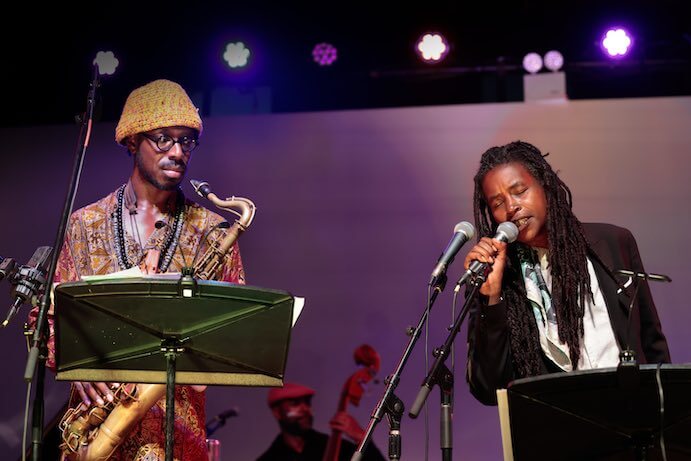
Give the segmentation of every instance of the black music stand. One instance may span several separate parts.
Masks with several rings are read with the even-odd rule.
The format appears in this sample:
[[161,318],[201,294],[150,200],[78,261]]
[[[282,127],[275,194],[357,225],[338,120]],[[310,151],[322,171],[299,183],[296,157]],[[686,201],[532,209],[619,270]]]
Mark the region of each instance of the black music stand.
[[175,384],[241,385],[246,386],[282,386],[293,319],[294,297],[286,292],[212,281],[148,278],[150,277],[64,283],[57,286],[55,292],[56,380],[167,384],[167,431],[166,456],[172,458],[172,429]]
[[554,374],[516,380],[509,384],[508,389],[497,391],[504,448],[504,459],[518,461],[544,459],[574,460],[656,460],[662,460],[659,429],[663,428],[667,459],[671,461],[691,461],[691,365],[661,365],[659,372],[664,398],[664,422],[661,426],[659,395],[657,381],[657,365],[641,365],[635,372],[635,379],[631,381],[630,369],[610,368]]

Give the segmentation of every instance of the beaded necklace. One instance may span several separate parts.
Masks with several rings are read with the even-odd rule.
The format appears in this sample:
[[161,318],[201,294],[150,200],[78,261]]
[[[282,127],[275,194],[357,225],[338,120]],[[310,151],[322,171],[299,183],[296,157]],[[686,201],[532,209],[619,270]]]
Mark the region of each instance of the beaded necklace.
[[[183,226],[184,219],[185,201],[182,191],[178,188],[176,202],[175,219],[172,226],[167,226],[169,229],[166,234],[166,238],[161,251],[162,256],[159,260],[158,267],[159,272],[166,272],[170,264],[179,241]],[[113,221],[113,230],[116,241],[116,255],[120,269],[125,270],[134,266],[127,256],[122,211],[126,184],[120,187],[117,192],[117,204],[115,212],[115,218]]]

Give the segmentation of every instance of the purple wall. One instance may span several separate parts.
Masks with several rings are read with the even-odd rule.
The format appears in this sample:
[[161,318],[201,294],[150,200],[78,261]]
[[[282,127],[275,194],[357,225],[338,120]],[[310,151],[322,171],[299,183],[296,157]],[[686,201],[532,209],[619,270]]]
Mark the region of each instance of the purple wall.
[[[382,355],[381,379],[392,372],[407,343],[405,327],[416,324],[424,310],[429,273],[458,221],[471,220],[472,179],[481,153],[488,147],[523,138],[551,154],[548,159],[574,191],[576,213],[584,221],[607,221],[627,227],[636,235],[647,271],[669,274],[674,284],[652,287],[675,363],[691,362],[687,328],[691,323],[691,311],[686,305],[685,286],[691,278],[690,251],[685,243],[691,219],[687,206],[691,195],[689,156],[691,116],[691,97],[601,101],[576,101],[558,104],[494,104],[231,117],[207,118],[201,147],[195,153],[187,177],[207,180],[220,196],[240,195],[252,199],[258,207],[257,218],[240,243],[249,282],[253,285],[283,289],[306,298],[305,309],[294,330],[286,373],[287,380],[304,382],[319,391],[314,400],[317,428],[326,431],[343,382],[355,370],[351,352],[362,342],[370,343]],[[0,254],[26,262],[37,246],[53,244],[78,135],[75,126],[0,129],[6,147],[1,194]],[[225,459],[252,460],[268,446],[278,429],[265,404],[266,389],[217,387],[209,390],[208,417],[235,405],[241,414],[217,432]],[[468,393],[463,374],[466,352],[465,325],[456,345],[456,402],[454,424],[455,459],[501,459],[501,442],[496,408],[479,405]],[[0,421],[0,451],[19,457],[25,390],[22,378],[26,357],[20,328],[26,308],[0,336],[0,344],[6,357]],[[113,124],[96,124],[75,206],[82,206],[115,189],[128,176],[132,162],[113,140]],[[445,328],[451,321],[451,289],[439,296],[430,321],[428,351],[423,337],[417,344],[396,393],[409,409],[428,369],[425,359],[445,338]],[[425,413],[416,421],[405,416],[402,425],[404,459],[424,459]],[[429,397],[430,458],[439,459],[438,414],[439,396],[437,388]],[[66,396],[66,384],[50,381],[47,390],[47,420]],[[353,410],[364,426],[384,386],[371,386],[360,408]],[[388,427],[384,420],[375,431],[375,442],[385,451]],[[451,281],[459,276],[464,250],[449,272]]]

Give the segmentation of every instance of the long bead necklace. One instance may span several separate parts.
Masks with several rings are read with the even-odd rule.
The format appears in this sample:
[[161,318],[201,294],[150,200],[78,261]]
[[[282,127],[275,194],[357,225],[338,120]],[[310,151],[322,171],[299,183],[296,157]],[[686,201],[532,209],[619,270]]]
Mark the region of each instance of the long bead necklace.
[[[166,272],[173,258],[174,253],[177,247],[183,226],[184,218],[185,200],[182,191],[178,188],[176,204],[175,218],[172,226],[168,226],[169,230],[166,234],[166,238],[161,253],[162,257],[159,260],[158,268],[159,272]],[[125,232],[123,222],[122,210],[124,201],[125,184],[118,189],[117,194],[117,204],[115,212],[115,218],[113,221],[113,230],[116,241],[116,255],[120,269],[123,270],[133,267],[135,265],[128,259],[125,241]]]

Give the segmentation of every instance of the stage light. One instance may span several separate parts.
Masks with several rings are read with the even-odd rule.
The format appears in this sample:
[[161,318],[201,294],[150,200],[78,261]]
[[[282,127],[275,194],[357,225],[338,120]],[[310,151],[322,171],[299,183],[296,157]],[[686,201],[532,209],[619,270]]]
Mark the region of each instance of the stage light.
[[543,60],[544,62],[544,66],[549,70],[553,72],[559,71],[562,67],[564,63],[564,59],[562,54],[559,51],[553,50],[547,52],[544,56]]
[[229,67],[234,68],[245,67],[249,61],[250,51],[243,42],[227,43],[223,57],[224,61],[228,64]]
[[416,50],[423,60],[427,62],[441,62],[447,54],[449,50],[448,43],[442,35],[434,33],[429,33],[422,36],[418,41],[416,46]]
[[621,28],[609,29],[605,35],[601,42],[602,47],[605,49],[609,57],[616,58],[625,56],[630,49],[632,42],[632,38],[628,35],[627,31]]
[[543,65],[543,61],[540,55],[534,52],[532,52],[525,55],[523,59],[523,66],[524,70],[531,74],[535,74],[541,70]]
[[94,59],[93,64],[98,66],[98,71],[99,75],[113,75],[120,61],[113,55],[115,54],[111,51],[99,51]]
[[337,59],[337,50],[332,44],[323,42],[318,44],[313,48],[312,55],[314,61],[321,66],[328,66],[334,63]]

